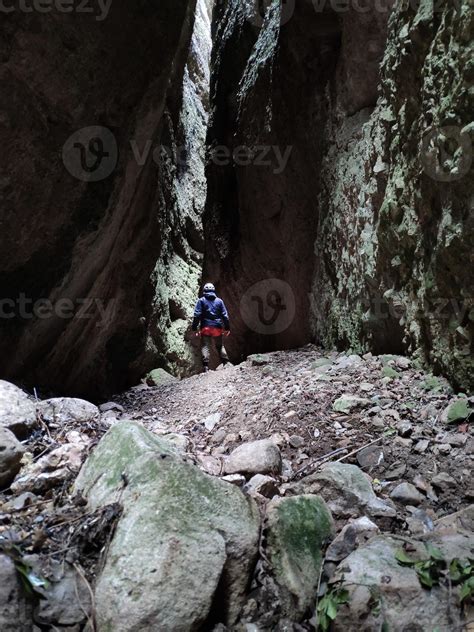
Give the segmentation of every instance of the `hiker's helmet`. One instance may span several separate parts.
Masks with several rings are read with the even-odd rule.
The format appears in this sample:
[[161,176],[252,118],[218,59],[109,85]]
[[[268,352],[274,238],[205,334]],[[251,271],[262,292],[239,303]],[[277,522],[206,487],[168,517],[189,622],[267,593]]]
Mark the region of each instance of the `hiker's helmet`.
[[204,293],[214,293],[215,291],[215,286],[211,283],[206,283],[204,286]]

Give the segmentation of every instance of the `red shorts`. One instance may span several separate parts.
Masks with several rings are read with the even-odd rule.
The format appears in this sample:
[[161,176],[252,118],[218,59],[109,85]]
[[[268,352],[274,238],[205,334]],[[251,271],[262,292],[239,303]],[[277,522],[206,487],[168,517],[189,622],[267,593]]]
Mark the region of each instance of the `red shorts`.
[[200,332],[202,336],[215,337],[219,337],[223,335],[223,329],[220,328],[207,326],[208,327],[203,327]]

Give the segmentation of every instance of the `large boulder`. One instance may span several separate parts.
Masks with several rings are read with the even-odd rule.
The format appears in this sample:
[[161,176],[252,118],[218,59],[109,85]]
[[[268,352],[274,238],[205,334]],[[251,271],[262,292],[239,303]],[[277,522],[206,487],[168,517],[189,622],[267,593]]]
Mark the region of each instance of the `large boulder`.
[[15,435],[6,428],[0,426],[0,490],[11,484],[21,467],[21,460],[25,450],[21,443],[16,439]]
[[38,406],[38,410],[42,418],[46,421],[60,425],[72,424],[79,425],[98,420],[100,413],[99,409],[93,404],[83,399],[61,397],[63,398],[53,398],[40,402]]
[[37,424],[36,405],[21,389],[6,381],[0,380],[0,425],[12,431],[18,438],[22,439],[27,437]]
[[322,559],[322,548],[331,535],[333,528],[333,523],[331,514],[322,498],[310,494],[294,497],[276,499],[270,502],[267,511],[267,545],[266,554],[270,562],[272,572],[278,587],[278,600],[283,614],[293,620],[301,618],[315,600],[320,575]]
[[374,492],[368,478],[357,466],[343,463],[331,463],[319,472],[308,476],[292,486],[291,491],[295,493],[305,493],[320,494],[326,501],[333,514],[338,517],[357,517],[363,515],[368,515],[372,517],[383,517],[390,518],[396,515],[395,509],[389,504],[379,499]]
[[[96,587],[96,607],[99,632],[131,632],[145,629],[184,632],[202,627],[210,617],[231,625],[238,615],[257,553],[260,521],[255,503],[244,496],[238,488],[201,472],[198,468],[183,461],[172,446],[135,423],[124,422],[113,427],[101,441],[84,466],[76,483],[76,490],[87,496],[92,510],[118,500],[124,508]],[[214,603],[216,592],[219,596],[219,603]]]
[[[333,580],[341,590],[348,590],[348,602],[341,606],[331,629],[335,632],[345,632],[349,630],[376,630],[385,629],[397,631],[408,630],[462,630],[461,611],[459,597],[459,586],[450,586],[442,581],[430,589],[423,588],[413,565],[402,564],[397,559],[403,546],[409,544],[410,550],[408,557],[414,560],[425,560],[429,558],[428,550],[422,542],[380,535],[375,537],[340,563]],[[434,537],[431,544],[437,548],[448,565],[455,558],[462,561],[472,559],[474,551],[474,540],[472,536],[458,535]]]

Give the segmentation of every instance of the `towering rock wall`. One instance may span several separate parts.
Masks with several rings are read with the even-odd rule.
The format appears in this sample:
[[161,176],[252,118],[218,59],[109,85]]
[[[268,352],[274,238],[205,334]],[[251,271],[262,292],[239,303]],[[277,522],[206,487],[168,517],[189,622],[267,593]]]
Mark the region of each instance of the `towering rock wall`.
[[205,173],[206,139],[209,109],[209,82],[211,45],[211,24],[213,0],[197,0],[194,28],[182,85],[174,100],[170,102],[165,112],[160,159],[159,211],[158,215],[161,228],[160,252],[152,276],[154,291],[151,316],[149,320],[147,348],[151,360],[180,377],[196,368],[198,359],[195,347],[190,344],[189,327],[201,279],[204,248],[202,220],[206,199],[207,185]]
[[[0,38],[1,110],[0,128],[2,177],[0,181],[2,240],[0,255],[1,319],[0,323],[1,377],[93,397],[119,389],[139,379],[147,369],[165,362],[162,349],[172,347],[166,331],[170,325],[172,338],[183,331],[177,324],[196,285],[202,248],[198,217],[202,203],[204,182],[198,155],[177,169],[173,166],[175,145],[190,143],[203,134],[205,113],[198,102],[205,91],[207,42],[201,51],[196,30],[193,39],[193,56],[186,67],[194,24],[195,0],[177,0],[132,4],[116,0],[103,11],[94,3],[94,14],[80,12],[75,4],[73,13],[26,13],[16,10],[3,16]],[[209,18],[199,2],[197,29]],[[183,349],[175,343],[176,357]]]
[[[410,351],[448,375],[459,387],[472,388],[473,281],[472,264],[472,130],[468,113],[472,111],[472,64],[469,43],[472,14],[468,0],[451,3],[365,0],[360,2],[262,2],[263,20],[255,12],[255,4],[228,0],[219,7],[216,25],[211,97],[213,109],[209,135],[210,144],[229,146],[235,160],[224,166],[211,160],[208,168],[209,192],[205,222],[207,249],[205,271],[216,278],[237,322],[232,350],[235,359],[250,351],[292,346],[313,340],[361,351],[395,352]],[[283,168],[248,166],[235,159],[235,150],[240,145],[291,146],[291,155]]]
[[473,109],[472,76],[472,10],[468,1],[448,3],[421,2],[417,11],[413,3],[398,3],[390,19],[388,40],[382,67],[379,101],[374,111],[361,111],[355,115],[340,105],[345,96],[336,82],[333,113],[325,131],[331,140],[331,148],[325,157],[322,176],[324,184],[320,197],[321,214],[316,245],[317,264],[313,292],[313,328],[325,342],[378,351],[410,351],[446,374],[461,388],[473,388],[474,278],[472,271],[472,246],[474,234],[472,160],[473,127],[471,121]]

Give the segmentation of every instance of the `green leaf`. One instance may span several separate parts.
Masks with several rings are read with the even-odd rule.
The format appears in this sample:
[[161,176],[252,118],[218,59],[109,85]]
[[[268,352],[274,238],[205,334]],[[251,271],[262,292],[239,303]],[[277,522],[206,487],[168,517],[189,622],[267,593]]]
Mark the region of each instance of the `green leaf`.
[[327,616],[332,620],[334,620],[337,616],[338,609],[337,608],[337,603],[335,600],[331,599],[328,602],[328,604],[326,612]]
[[398,549],[395,554],[395,557],[398,562],[405,565],[413,565],[415,564],[415,560],[414,560],[407,555],[403,549]]
[[426,546],[428,552],[431,558],[438,561],[444,561],[444,557],[441,551],[430,543],[427,543]]
[[462,585],[460,593],[460,602],[464,601],[467,597],[469,597],[473,594],[474,590],[470,585],[469,587],[469,580]]
[[422,584],[423,585],[429,588],[433,587],[434,583],[433,579],[428,571],[420,571],[418,574],[419,579]]
[[336,600],[338,604],[343,604],[348,603],[349,599],[349,594],[348,590],[343,590],[336,594]]

